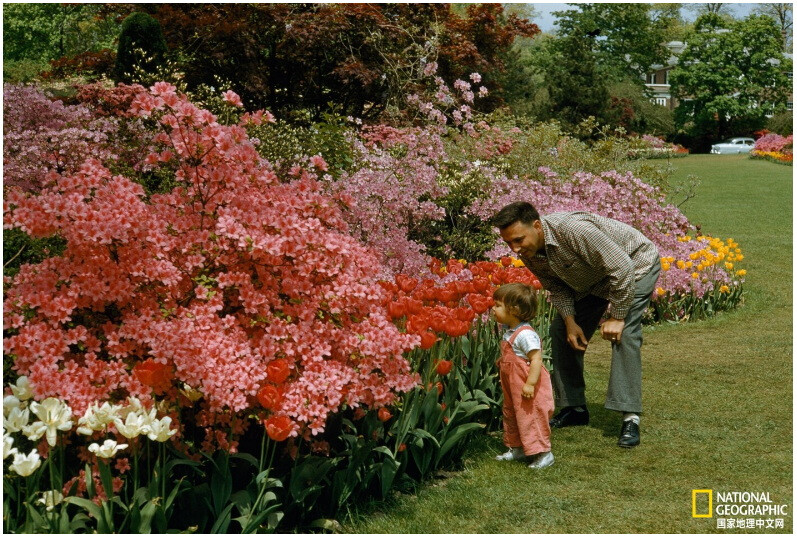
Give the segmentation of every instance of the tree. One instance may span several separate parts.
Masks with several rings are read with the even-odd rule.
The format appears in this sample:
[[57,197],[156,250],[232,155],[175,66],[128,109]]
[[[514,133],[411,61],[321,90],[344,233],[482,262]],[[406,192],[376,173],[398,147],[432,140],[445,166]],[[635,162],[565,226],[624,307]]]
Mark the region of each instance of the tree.
[[35,3],[4,4],[3,11],[3,47],[4,73],[14,80],[15,65],[28,64],[35,70],[34,75],[46,68],[48,62],[64,57],[111,47],[118,32],[118,25],[113,20],[97,17],[101,6],[96,4]]
[[571,35],[551,41],[544,69],[551,107],[551,115],[572,127],[590,116],[601,119],[608,105],[608,92],[605,81],[601,75],[596,63],[596,55],[593,51],[593,38],[586,36]]
[[558,16],[559,36],[572,36],[587,35],[595,37],[594,43],[597,61],[604,76],[617,80],[628,78],[641,81],[651,65],[664,63],[669,54],[664,44],[667,40],[668,29],[678,18],[677,8],[671,5],[655,8],[649,4],[612,3],[578,4],[575,9],[553,13]]
[[793,26],[793,5],[790,3],[761,3],[755,8],[754,12],[759,14],[768,16],[774,19],[779,26],[783,40],[783,49],[785,53],[791,50],[791,30]]
[[390,106],[403,106],[403,97],[418,83],[425,63],[438,62],[440,75],[445,78],[466,76],[479,70],[487,81],[503,68],[503,55],[517,35],[532,35],[540,30],[514,14],[505,15],[500,5],[492,4],[467,6],[464,17],[457,16],[448,4],[286,4],[115,4],[107,9],[124,12],[145,11],[160,21],[168,46],[181,58],[187,86],[191,90],[202,84],[218,86],[220,79],[238,93],[248,105],[267,108],[280,115],[316,119],[331,109],[340,114],[376,118]]
[[162,61],[168,50],[159,22],[148,14],[136,12],[127,17],[122,24],[114,73],[114,77],[117,82],[131,83],[134,79],[136,70],[140,69],[146,72],[153,72]]
[[670,76],[673,94],[680,101],[676,111],[676,125],[685,133],[697,138],[698,145],[732,134],[751,133],[762,126],[767,116],[784,108],[791,90],[791,85],[786,73],[791,69],[791,60],[783,56],[780,31],[770,17],[753,15],[741,21],[728,21],[713,13],[706,13],[697,19],[694,30],[687,39],[686,46]]

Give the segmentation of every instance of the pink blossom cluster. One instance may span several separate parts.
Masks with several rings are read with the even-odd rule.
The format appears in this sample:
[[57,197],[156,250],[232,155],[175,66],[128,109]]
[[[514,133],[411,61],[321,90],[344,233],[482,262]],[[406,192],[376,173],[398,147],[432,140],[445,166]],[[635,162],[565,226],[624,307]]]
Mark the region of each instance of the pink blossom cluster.
[[792,153],[793,139],[793,135],[784,136],[773,133],[769,133],[756,140],[753,150],[763,152]]
[[39,90],[31,86],[4,84],[3,115],[4,139],[3,166],[4,186],[15,187],[31,192],[37,192],[51,183],[52,179],[48,172],[73,173],[88,158],[107,160],[115,157],[112,138],[117,130],[117,125],[112,119],[95,117],[88,108],[82,105],[68,106],[57,100],[52,100]]
[[442,77],[435,76],[438,66],[436,62],[431,62],[424,65],[423,76],[435,82],[428,91],[426,95],[412,94],[407,97],[408,104],[413,108],[419,111],[422,116],[433,125],[444,126],[450,122],[455,126],[460,127],[469,134],[474,135],[475,129],[472,122],[473,116],[473,111],[471,107],[476,97],[482,98],[488,95],[488,89],[484,86],[480,86],[475,94],[472,84],[478,84],[481,80],[481,75],[473,72],[469,77],[471,82],[459,79],[454,82],[452,90]]
[[660,138],[649,134],[645,134],[641,136],[641,140],[643,141],[652,148],[659,149],[671,146],[672,145]]
[[[385,406],[418,382],[402,353],[418,344],[418,336],[403,334],[386,318],[383,305],[384,292],[376,283],[382,267],[376,255],[352,237],[341,208],[348,192],[325,194],[313,170],[296,169],[294,178],[279,178],[260,156],[241,125],[222,126],[210,112],[196,107],[167,83],[158,83],[133,101],[130,112],[156,121],[161,130],[153,139],[158,149],[147,158],[153,168],[174,174],[178,187],[145,200],[141,186],[129,178],[113,174],[98,160],[88,160],[77,170],[54,174],[37,196],[12,188],[4,200],[4,228],[19,228],[36,237],[58,234],[68,242],[64,254],[35,265],[24,265],[16,276],[6,280],[4,353],[13,357],[15,370],[28,377],[36,398],[57,397],[81,413],[94,402],[111,401],[131,395],[150,405],[154,392],[139,364],[158,364],[159,384],[172,377],[170,388],[159,398],[191,405],[180,393],[199,393],[197,421],[214,438],[213,424],[234,424],[254,411],[261,416],[289,416],[294,423],[293,435],[306,427],[315,432],[323,431],[327,415],[345,405]],[[395,189],[422,171],[428,182],[431,172],[421,164],[430,148],[418,140],[414,163],[399,163],[383,153],[364,156],[375,163],[372,178],[394,177]],[[277,387],[284,398],[277,407],[266,411],[255,398],[259,389],[269,384]],[[277,379],[268,373],[273,361],[288,375]],[[368,182],[367,174],[352,181]]]
[[[613,171],[596,174],[579,172],[566,179],[549,169],[541,166],[538,179],[532,180],[493,175],[491,195],[475,201],[469,209],[471,213],[487,220],[506,205],[519,200],[529,200],[542,215],[555,212],[574,211],[586,211],[612,218],[630,225],[639,230],[657,245],[661,257],[672,257],[688,261],[690,255],[705,248],[704,242],[678,240],[688,234],[691,228],[685,216],[673,205],[667,204],[661,191],[636,178],[630,172],[623,174]],[[672,293],[694,293],[701,297],[718,285],[730,283],[732,274],[718,265],[703,272],[700,278],[694,278],[689,268],[683,269],[675,266],[660,277],[659,286]],[[487,256],[494,259],[512,253],[501,242]]]
[[430,219],[439,219],[445,216],[444,210],[434,202],[448,192],[438,184],[440,168],[445,158],[445,150],[439,135],[426,129],[414,128],[401,129],[383,126],[363,128],[361,138],[352,140],[357,157],[356,171],[342,176],[338,181],[328,184],[329,192],[346,197],[351,207],[345,214],[351,230],[357,238],[380,254],[381,277],[389,279],[396,273],[414,274],[424,269],[429,262],[423,245],[409,238],[415,227]]

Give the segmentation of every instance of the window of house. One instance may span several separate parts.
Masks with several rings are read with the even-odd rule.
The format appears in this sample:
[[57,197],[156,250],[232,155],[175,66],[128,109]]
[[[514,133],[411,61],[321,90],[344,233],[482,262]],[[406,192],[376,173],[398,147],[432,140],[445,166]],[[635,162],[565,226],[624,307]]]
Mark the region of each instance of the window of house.
[[663,97],[657,97],[656,99],[655,97],[655,102],[657,105],[666,106],[667,106],[667,98]]

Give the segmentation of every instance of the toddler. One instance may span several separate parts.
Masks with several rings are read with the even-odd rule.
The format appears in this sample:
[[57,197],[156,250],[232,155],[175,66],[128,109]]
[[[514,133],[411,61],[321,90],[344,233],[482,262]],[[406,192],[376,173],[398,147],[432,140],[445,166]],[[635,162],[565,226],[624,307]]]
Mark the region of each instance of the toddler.
[[539,469],[553,465],[554,457],[551,451],[549,421],[553,415],[554,407],[551,379],[542,362],[541,340],[529,323],[537,311],[536,292],[532,287],[519,283],[501,285],[494,293],[495,304],[493,310],[496,321],[509,327],[501,343],[501,355],[498,361],[500,378],[504,398],[503,405],[504,441],[509,450],[495,459],[506,461],[531,459],[529,467]]

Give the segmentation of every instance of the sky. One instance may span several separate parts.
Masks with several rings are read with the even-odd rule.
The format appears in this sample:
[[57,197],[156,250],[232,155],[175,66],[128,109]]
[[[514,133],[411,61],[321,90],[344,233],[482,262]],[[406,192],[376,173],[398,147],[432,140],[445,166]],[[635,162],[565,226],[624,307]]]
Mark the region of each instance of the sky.
[[[550,3],[536,2],[531,4],[540,15],[532,20],[544,32],[552,33],[557,29],[554,23],[555,19],[551,12],[556,11],[562,11],[570,9],[566,3]],[[729,3],[733,8],[733,14],[737,17],[746,17],[758,3],[753,2],[741,3],[736,2],[734,3]],[[690,13],[684,13],[686,18],[691,18]]]

